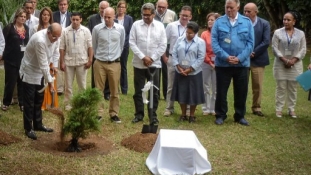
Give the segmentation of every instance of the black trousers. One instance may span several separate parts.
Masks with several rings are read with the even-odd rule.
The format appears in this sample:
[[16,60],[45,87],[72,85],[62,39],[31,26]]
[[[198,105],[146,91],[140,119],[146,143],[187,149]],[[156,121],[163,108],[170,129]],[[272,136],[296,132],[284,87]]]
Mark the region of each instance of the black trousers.
[[[159,72],[159,87],[160,89],[161,82],[162,80],[162,92],[164,99],[166,99],[167,89],[167,66],[162,59],[162,58],[161,56],[161,61],[162,67]],[[159,94],[159,98],[160,96],[160,91],[158,92]],[[161,73],[162,71],[162,75]]]
[[122,94],[127,94],[128,89],[128,85],[127,68],[127,64],[129,52],[129,48],[124,48],[121,55],[120,59],[121,67],[121,73],[120,82],[121,90]]
[[[148,69],[143,69],[135,68],[134,66],[134,86],[135,92],[133,96],[135,107],[135,114],[134,114],[136,118],[143,119],[144,117],[144,105],[142,97],[142,89],[143,89],[147,79],[147,81],[151,81],[151,77],[149,73]],[[156,112],[158,107],[159,97],[158,90],[155,88],[153,88],[153,112],[152,110],[153,116],[151,116],[156,118],[157,116]],[[159,69],[161,68],[157,68],[155,74],[153,78],[153,82],[155,86],[159,87]],[[150,109],[148,103],[148,115]],[[149,96],[148,99],[149,101]]]
[[41,108],[44,97],[44,92],[40,93],[38,91],[44,87],[43,83],[43,79],[42,77],[41,85],[30,84],[25,82],[23,82],[24,100],[24,109],[23,116],[24,124],[24,128],[26,131],[30,131],[31,129],[35,129],[40,127],[43,125],[42,122],[42,112]]
[[17,90],[19,105],[22,106],[23,106],[23,87],[22,82],[19,75],[19,66],[14,66],[10,64],[6,63],[6,61],[4,61],[5,77],[5,82],[3,100],[3,105],[9,106],[11,104],[14,90],[16,84],[17,82]]
[[[96,59],[93,57],[93,59],[91,69],[91,87],[94,88],[95,88],[94,74],[93,65]],[[105,97],[111,96],[110,95],[109,85],[108,78],[105,83],[105,87],[103,92]]]
[[222,118],[225,120],[227,117],[228,106],[227,97],[228,90],[231,82],[232,79],[233,81],[234,104],[234,111],[235,109],[234,118],[235,120],[239,120],[244,117],[246,110],[246,102],[248,90],[248,77],[249,67],[216,67],[216,84],[217,90],[215,106],[216,118]]

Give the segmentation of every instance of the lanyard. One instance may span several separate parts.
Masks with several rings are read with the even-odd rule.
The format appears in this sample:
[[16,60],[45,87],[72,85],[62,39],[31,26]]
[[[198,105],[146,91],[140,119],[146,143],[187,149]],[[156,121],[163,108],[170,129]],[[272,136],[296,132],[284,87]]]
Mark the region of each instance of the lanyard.
[[179,30],[180,26],[179,24],[178,26],[178,31],[179,37],[183,35],[186,29],[185,28],[181,34],[180,33],[180,28]]
[[185,47],[185,56],[186,56],[191,46],[194,42],[192,39],[192,41],[188,47],[187,48],[188,43],[185,39],[186,44]]
[[286,31],[285,31],[287,39],[288,45],[289,46],[291,42],[292,38],[289,37]]

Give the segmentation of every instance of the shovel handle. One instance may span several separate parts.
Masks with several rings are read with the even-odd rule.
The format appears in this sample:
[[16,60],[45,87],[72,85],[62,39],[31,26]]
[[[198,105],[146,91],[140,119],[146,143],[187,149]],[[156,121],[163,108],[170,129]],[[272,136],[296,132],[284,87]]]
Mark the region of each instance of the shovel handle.
[[54,104],[55,103],[54,94],[56,92],[52,91],[51,94],[52,100],[51,104],[51,108],[54,108],[55,107]]

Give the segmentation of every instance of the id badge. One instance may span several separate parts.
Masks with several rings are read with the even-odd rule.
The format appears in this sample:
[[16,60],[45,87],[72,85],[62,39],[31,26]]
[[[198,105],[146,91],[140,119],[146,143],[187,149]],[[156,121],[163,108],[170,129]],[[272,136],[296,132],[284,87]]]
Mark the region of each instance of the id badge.
[[72,48],[72,50],[71,50],[73,54],[79,53],[77,52],[79,51],[75,48]]
[[231,40],[229,38],[225,38],[224,41],[225,42],[229,44],[231,43]]
[[187,60],[183,60],[182,62],[182,66],[189,66],[189,62]]
[[290,50],[286,49],[285,50],[285,55],[288,56],[292,55],[292,52]]
[[22,45],[20,45],[21,50],[23,53],[26,49],[26,47]]

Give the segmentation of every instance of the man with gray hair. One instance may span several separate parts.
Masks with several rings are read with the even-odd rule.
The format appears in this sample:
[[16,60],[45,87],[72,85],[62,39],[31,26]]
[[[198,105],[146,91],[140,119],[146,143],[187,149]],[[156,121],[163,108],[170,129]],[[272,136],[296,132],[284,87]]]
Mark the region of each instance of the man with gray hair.
[[44,88],[44,81],[47,82],[51,92],[55,92],[53,85],[53,79],[50,73],[50,62],[57,66],[59,57],[59,40],[58,40],[62,33],[62,28],[58,23],[53,23],[46,29],[41,30],[35,33],[30,39],[26,47],[19,71],[23,84],[23,91],[24,110],[23,115],[25,134],[28,137],[36,141],[37,137],[34,131],[53,132],[53,129],[45,127],[42,122],[42,113],[41,108],[44,96],[44,92],[39,91]]
[[[151,3],[146,3],[142,6],[141,11],[142,19],[135,22],[131,28],[129,41],[130,47],[134,54],[132,63],[134,67],[134,86],[135,92],[133,97],[135,106],[135,117],[131,122],[136,123],[143,120],[144,116],[144,105],[142,97],[142,90],[146,81],[150,81],[151,79],[148,68],[155,67],[155,73],[153,79],[154,85],[158,87],[159,83],[159,70],[161,67],[161,63],[160,58],[166,50],[167,42],[166,34],[164,26],[161,22],[154,20],[155,14],[155,6]],[[157,111],[159,98],[158,90],[154,87],[153,100],[153,114],[151,114],[152,121],[149,123],[155,125],[159,123],[156,112]]]
[[224,121],[227,117],[228,106],[227,97],[228,90],[232,79],[233,80],[234,104],[235,113],[233,117],[235,122],[248,127],[249,123],[244,118],[246,111],[246,103],[248,88],[248,73],[250,65],[250,56],[253,50],[254,44],[254,30],[251,21],[246,17],[238,13],[240,2],[239,0],[226,0],[225,7],[225,14],[217,19],[214,24],[212,30],[212,45],[213,51],[216,56],[215,63],[217,90],[215,106],[216,117],[215,124],[220,125],[224,123]]

